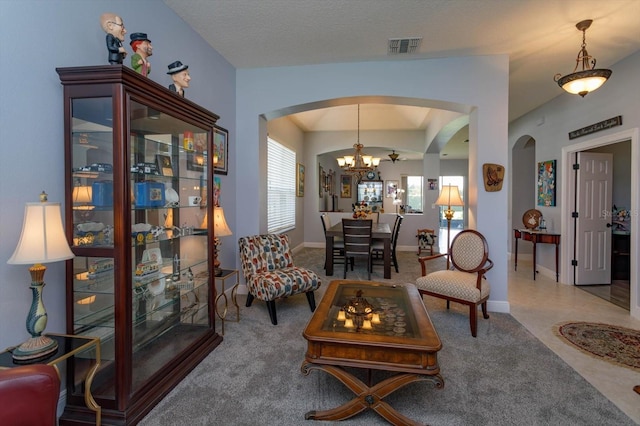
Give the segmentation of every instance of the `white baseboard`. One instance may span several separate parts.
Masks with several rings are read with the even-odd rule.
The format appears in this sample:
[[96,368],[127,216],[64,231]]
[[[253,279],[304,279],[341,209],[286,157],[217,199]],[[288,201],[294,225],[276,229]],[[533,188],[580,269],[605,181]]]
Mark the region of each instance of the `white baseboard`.
[[510,305],[508,301],[494,301],[488,300],[487,305],[487,310],[491,312],[504,313],[510,314]]

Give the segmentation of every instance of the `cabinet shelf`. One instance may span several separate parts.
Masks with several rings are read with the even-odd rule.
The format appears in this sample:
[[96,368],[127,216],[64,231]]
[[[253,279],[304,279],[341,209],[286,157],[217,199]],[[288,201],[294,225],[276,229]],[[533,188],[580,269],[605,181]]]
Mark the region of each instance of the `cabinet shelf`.
[[[213,283],[213,234],[201,226],[205,215],[212,217],[212,165],[207,153],[212,151],[213,129],[218,116],[186,99],[178,98],[165,88],[123,66],[57,68],[64,91],[66,215],[67,233],[75,258],[67,262],[66,285],[67,333],[98,337],[101,342],[103,362],[95,377],[92,388],[95,400],[103,408],[103,424],[133,425],[211,351],[223,340],[215,331],[215,287]],[[64,426],[85,424],[84,390],[82,380],[85,369],[82,363],[70,363],[67,372],[67,404],[59,423]]]

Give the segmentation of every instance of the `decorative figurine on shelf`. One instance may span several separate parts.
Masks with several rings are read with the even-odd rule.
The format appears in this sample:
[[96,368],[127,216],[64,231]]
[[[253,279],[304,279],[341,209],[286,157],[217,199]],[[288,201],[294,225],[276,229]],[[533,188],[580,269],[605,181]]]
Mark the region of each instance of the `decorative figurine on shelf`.
[[131,58],[131,67],[138,73],[146,77],[150,74],[150,70],[151,66],[147,59],[152,55],[152,49],[151,40],[149,40],[146,33],[134,33],[130,35],[130,45],[135,54]]
[[104,13],[100,18],[101,28],[107,33],[106,38],[106,43],[109,54],[107,59],[111,65],[122,64],[123,60],[127,53],[122,43],[125,39],[126,30],[122,18],[112,13]]
[[188,66],[183,64],[179,61],[176,61],[168,65],[168,70],[167,74],[171,75],[172,81],[173,79],[173,84],[169,85],[169,90],[176,92],[180,96],[184,97],[184,89],[189,87],[189,83],[191,79],[188,70]]

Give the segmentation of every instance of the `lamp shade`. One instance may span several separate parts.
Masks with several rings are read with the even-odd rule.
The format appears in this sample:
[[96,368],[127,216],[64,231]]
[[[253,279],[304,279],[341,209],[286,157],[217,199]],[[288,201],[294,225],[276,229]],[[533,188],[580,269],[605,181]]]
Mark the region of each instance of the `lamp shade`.
[[463,206],[464,204],[460,196],[458,187],[453,185],[444,185],[437,200],[436,200],[435,204],[441,206]]
[[223,208],[218,206],[214,206],[214,212],[213,210],[214,220],[213,230],[214,232],[214,236],[219,237],[228,236],[232,235],[232,232],[228,226],[224,215]]
[[26,203],[22,232],[17,247],[7,263],[12,264],[50,263],[70,259],[75,257],[68,245],[63,226],[61,216],[60,203],[40,202],[38,203]]
[[92,203],[92,186],[75,186],[73,190],[72,196],[74,204],[77,203]]

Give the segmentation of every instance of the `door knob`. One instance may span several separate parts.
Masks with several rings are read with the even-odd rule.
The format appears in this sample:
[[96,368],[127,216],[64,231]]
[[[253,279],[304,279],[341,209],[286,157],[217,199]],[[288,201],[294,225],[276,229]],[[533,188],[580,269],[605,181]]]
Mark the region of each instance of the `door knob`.
[[611,223],[607,223],[606,226],[608,228],[612,227],[612,224]]

